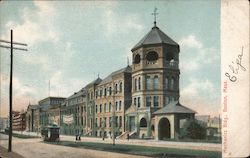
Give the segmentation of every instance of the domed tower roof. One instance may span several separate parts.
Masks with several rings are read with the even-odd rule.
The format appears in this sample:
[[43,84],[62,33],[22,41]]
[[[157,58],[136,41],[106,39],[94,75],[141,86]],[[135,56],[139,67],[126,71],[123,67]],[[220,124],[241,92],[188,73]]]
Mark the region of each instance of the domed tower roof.
[[133,52],[136,49],[145,45],[158,44],[166,44],[170,45],[179,46],[177,43],[168,36],[155,25],[150,31],[150,32],[145,35],[132,49]]

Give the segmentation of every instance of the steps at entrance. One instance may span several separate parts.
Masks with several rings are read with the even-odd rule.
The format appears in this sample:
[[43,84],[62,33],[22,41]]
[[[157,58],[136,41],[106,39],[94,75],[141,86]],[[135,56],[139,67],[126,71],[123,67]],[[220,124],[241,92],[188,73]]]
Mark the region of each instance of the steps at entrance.
[[135,131],[133,131],[129,133],[129,138],[132,139],[139,137],[137,136],[137,132]]
[[116,138],[118,139],[127,139],[127,135],[129,132],[130,131],[126,131],[124,132],[120,135]]

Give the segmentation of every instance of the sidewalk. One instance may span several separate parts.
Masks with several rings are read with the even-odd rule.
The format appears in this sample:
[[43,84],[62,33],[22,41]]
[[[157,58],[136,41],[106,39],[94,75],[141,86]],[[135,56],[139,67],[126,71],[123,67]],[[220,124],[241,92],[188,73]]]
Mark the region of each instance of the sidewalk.
[[0,158],[24,158],[24,157],[14,152],[8,152],[8,150],[2,146],[0,144],[0,152],[1,150],[0,154]]

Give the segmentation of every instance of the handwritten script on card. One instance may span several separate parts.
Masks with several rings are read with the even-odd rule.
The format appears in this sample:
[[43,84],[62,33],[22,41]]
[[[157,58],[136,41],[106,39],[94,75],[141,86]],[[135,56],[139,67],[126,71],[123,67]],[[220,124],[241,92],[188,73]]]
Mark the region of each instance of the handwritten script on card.
[[235,61],[236,62],[232,61],[232,64],[229,65],[229,67],[231,71],[230,73],[228,72],[225,73],[225,76],[227,76],[231,82],[236,82],[238,78],[238,75],[240,71],[246,71],[246,68],[243,66],[242,61],[243,55],[243,51],[244,47],[242,47],[242,50],[240,54],[238,54],[237,59],[236,57]]

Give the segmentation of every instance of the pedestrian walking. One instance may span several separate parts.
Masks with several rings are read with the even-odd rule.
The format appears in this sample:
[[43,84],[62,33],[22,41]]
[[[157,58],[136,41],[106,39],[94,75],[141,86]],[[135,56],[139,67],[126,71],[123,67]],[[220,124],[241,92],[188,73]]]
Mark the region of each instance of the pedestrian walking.
[[79,139],[77,140],[81,141],[81,131],[79,134]]
[[127,135],[127,139],[129,142],[129,132]]
[[78,138],[78,133],[76,131],[75,137],[76,135],[75,139],[77,142]]

